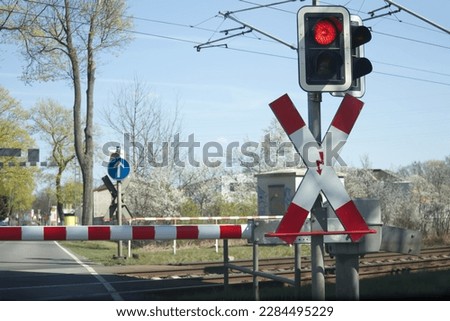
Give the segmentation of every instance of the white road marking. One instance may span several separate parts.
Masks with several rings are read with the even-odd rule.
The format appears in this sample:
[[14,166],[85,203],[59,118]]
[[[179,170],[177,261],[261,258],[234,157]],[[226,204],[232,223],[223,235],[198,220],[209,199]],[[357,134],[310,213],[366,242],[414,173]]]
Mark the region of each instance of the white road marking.
[[108,282],[100,275],[90,266],[86,264],[81,261],[74,255],[67,250],[58,243],[59,242],[54,241],[55,244],[68,255],[80,265],[83,267],[102,284],[111,296],[115,301],[123,301],[123,299],[120,294],[116,291],[112,285]]

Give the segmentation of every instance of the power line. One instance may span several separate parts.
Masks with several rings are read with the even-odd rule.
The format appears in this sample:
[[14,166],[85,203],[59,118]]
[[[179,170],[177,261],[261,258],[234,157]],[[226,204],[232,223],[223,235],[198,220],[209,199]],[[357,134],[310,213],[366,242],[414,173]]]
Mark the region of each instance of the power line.
[[[130,18],[142,21],[145,21],[153,23],[168,25],[190,29],[194,29],[216,33],[218,31],[213,29],[207,28],[199,27],[199,25],[214,18],[218,17],[218,15],[211,17],[200,23],[196,25],[186,24],[170,21],[140,17],[126,15],[125,18]],[[450,49],[450,47],[439,44],[434,43],[391,34],[384,33],[379,31],[371,30],[373,33],[404,40],[446,49]],[[239,1],[244,2],[251,4],[258,5],[262,8],[277,9],[285,12],[292,13],[291,11],[270,7],[266,5],[262,5],[257,3],[244,0]],[[41,1],[35,0],[24,0],[27,2],[39,4],[46,5],[47,3]],[[20,14],[25,14],[25,12],[21,12],[17,10],[13,10],[12,12]],[[169,36],[165,36],[159,35],[159,37],[164,38],[172,38]],[[135,33],[139,34],[143,34],[145,32],[136,31]],[[76,10],[80,10],[72,6],[71,9]],[[63,5],[55,5],[62,8],[63,8]],[[8,11],[5,9],[0,9],[0,11]],[[133,32],[129,30],[124,30],[131,33]],[[259,40],[265,40],[260,38],[255,38]],[[287,2],[296,1],[297,0],[291,0]],[[176,40],[176,37],[172,37]],[[182,39],[177,41],[183,41]]]
[[[296,14],[296,12],[284,9],[274,7],[268,6],[270,5],[265,5],[258,3],[250,1],[242,0],[238,0],[241,2],[249,4],[258,6],[258,10],[260,8],[264,8],[274,10],[291,14]],[[293,2],[297,1],[295,0],[291,1]],[[302,2],[306,0],[300,0]]]
[[[292,60],[297,60],[297,58],[286,56],[264,52],[244,49],[227,46],[228,47],[218,47],[218,48],[231,50],[234,51],[260,55]],[[438,84],[446,86],[450,86],[450,83],[443,82],[427,79],[417,77],[413,77],[402,75],[397,74],[374,71],[372,73],[379,74],[400,78],[430,83]],[[440,73],[426,70],[404,66],[380,62],[376,62],[378,63],[408,69],[442,75],[446,76],[450,76],[449,74]]]
[[395,38],[409,41],[422,44],[428,45],[445,49],[450,49],[450,47],[442,45],[424,41],[414,39],[396,35],[385,33],[373,30],[372,28],[371,31],[371,32],[376,34],[380,34],[381,35]]
[[407,69],[411,70],[416,71],[433,74],[450,77],[450,74],[446,73],[439,72],[433,71],[426,69],[417,68],[413,67],[406,66],[390,63],[377,61],[371,60],[372,61],[378,64],[379,64],[396,67],[399,68]]
[[177,37],[169,36],[158,34],[150,33],[146,32],[142,32],[134,30],[121,29],[123,30],[123,31],[134,34],[143,35],[151,37],[160,38],[168,40],[176,41],[180,42],[189,43],[197,45],[201,44],[200,43],[195,41],[181,38]]
[[217,15],[203,21],[196,25],[185,24],[168,21],[160,20],[155,19],[138,17],[135,16],[131,17],[132,16],[128,17],[131,18],[142,21],[160,24],[171,25],[171,26],[182,27],[192,29],[202,30],[203,31],[214,32],[215,30],[207,28],[199,27],[199,25],[205,22],[217,17]]
[[[164,39],[166,40],[187,43],[196,45],[200,45],[201,43],[192,40],[160,34],[133,30],[121,29],[124,31],[133,34],[135,34]],[[296,60],[299,58],[265,52],[239,48],[235,48],[228,46],[221,46],[217,48],[227,49],[234,51],[273,57],[283,59]],[[176,26],[186,28],[203,30],[204,31],[215,32],[216,30],[200,27],[193,25],[184,24],[161,20],[138,17],[133,17],[131,18],[149,22]],[[394,77],[443,85],[450,86],[450,84],[443,82],[420,78],[388,73],[373,71],[376,73]],[[402,68],[445,76],[450,76],[449,74],[422,69],[383,62],[378,62],[376,63]],[[387,34],[371,30],[372,32],[401,39],[438,47],[446,49],[450,49],[450,47],[420,41],[409,38]],[[31,0],[27,1],[30,2],[45,4],[44,3]],[[25,13],[15,10],[14,13],[23,14]],[[251,37],[253,39],[262,40],[264,39]],[[217,16],[215,16],[204,21],[207,21]],[[0,9],[1,11],[5,11],[5,9]]]
[[430,83],[448,86],[450,86],[450,83],[441,82],[439,81],[435,81],[427,79],[417,78],[419,77],[413,77],[401,75],[394,74],[376,71],[373,71],[373,73],[378,74],[394,77],[412,80]]
[[450,30],[443,27],[437,24],[429,19],[424,17],[409,9],[394,2],[389,0],[385,0],[385,2],[390,3],[388,4],[393,5],[400,9],[417,18],[425,22],[426,23],[431,25],[443,31],[448,34],[450,34]]

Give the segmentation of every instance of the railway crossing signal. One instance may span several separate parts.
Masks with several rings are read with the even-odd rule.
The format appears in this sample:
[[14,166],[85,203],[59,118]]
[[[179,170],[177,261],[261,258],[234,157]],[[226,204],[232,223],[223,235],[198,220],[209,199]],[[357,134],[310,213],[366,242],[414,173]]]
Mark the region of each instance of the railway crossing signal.
[[306,91],[311,92],[322,92],[345,91],[351,86],[352,80],[352,67],[350,29],[350,15],[347,9],[341,6],[304,6],[298,12],[298,43],[300,87]]
[[343,147],[354,125],[363,106],[363,102],[349,95],[345,96],[321,144],[317,142],[287,94],[276,100],[269,105],[302,158],[308,169],[276,231],[269,235],[278,237],[289,243],[294,242],[302,227],[320,192],[324,194],[350,238],[354,243],[366,234],[374,232],[368,226],[353,202],[350,198],[336,173],[331,165],[331,156]]
[[371,41],[371,31],[363,25],[361,18],[355,15],[350,15],[347,9],[341,6],[303,6],[298,13],[298,32],[299,76],[301,88],[309,92],[331,92],[336,96],[344,96],[346,91],[356,97],[363,97],[365,90],[363,77],[372,71],[372,64],[364,55],[363,45]]
[[364,47],[363,45],[371,40],[371,34],[369,29],[363,25],[362,18],[356,15],[351,15],[352,52],[352,85],[346,92],[332,92],[332,96],[339,96],[343,97],[346,93],[358,98],[362,97],[365,93],[365,76],[373,70],[371,62],[365,57]]
[[351,34],[352,62],[352,79],[356,80],[368,74],[372,71],[372,64],[368,59],[364,57],[364,52],[361,46],[362,46],[370,41],[372,37],[370,31],[367,27],[363,26],[361,20],[355,20],[355,24],[351,28]]

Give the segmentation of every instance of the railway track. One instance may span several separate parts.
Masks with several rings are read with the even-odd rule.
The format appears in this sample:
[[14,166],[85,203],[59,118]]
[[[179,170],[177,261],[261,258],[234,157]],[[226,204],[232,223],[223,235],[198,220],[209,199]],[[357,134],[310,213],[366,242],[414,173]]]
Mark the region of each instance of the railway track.
[[[99,271],[115,291],[126,300],[138,300],[157,299],[162,300],[175,298],[183,293],[191,294],[206,289],[215,289],[222,292],[224,281],[224,274],[225,268],[222,262],[196,263],[188,264],[140,267],[133,266],[117,267],[104,267],[104,271]],[[360,259],[359,272],[360,279],[388,275],[397,275],[419,271],[450,270],[450,246],[424,249],[419,256],[402,255],[391,253],[379,253],[367,255]],[[61,288],[66,289],[63,296],[59,295],[44,297],[49,300],[103,300],[108,299],[104,291],[95,291],[78,297],[74,294],[79,287],[98,286],[97,280],[90,283],[60,283],[48,284],[44,282],[38,288],[44,291],[57,290]],[[286,258],[263,259],[259,260],[259,271],[272,274],[282,278],[294,280],[294,262],[292,257]],[[229,269],[229,284],[233,286],[246,286],[253,281],[253,276],[233,269]],[[302,257],[301,272],[301,280],[302,286],[311,282],[311,268],[309,257]],[[334,259],[328,257],[325,261],[326,281],[332,283],[335,278],[335,272]],[[252,260],[240,260],[231,262],[235,265],[252,269]],[[25,289],[13,287],[0,290],[6,293],[17,291],[28,291],[29,286]],[[49,282],[53,282],[55,277],[51,274],[38,277],[42,281],[47,277]],[[267,281],[267,285],[273,284],[277,283],[264,277],[257,277],[262,282]]]
[[[360,278],[367,278],[379,276],[401,274],[428,270],[426,271],[445,269],[450,269],[450,247],[436,247],[422,250],[422,253],[418,256],[406,255],[391,253],[378,253],[366,255],[360,259],[359,272]],[[120,272],[117,274],[140,279],[157,280],[190,279],[189,278],[201,279],[210,283],[223,283],[223,276],[225,269],[223,263],[216,262],[210,263],[195,263],[175,265],[170,266],[165,270],[154,270],[150,269],[136,270],[132,272]],[[259,259],[259,271],[269,273],[287,278],[294,278],[293,258],[275,258],[271,259]],[[229,272],[229,283],[234,284],[252,282],[252,276],[235,270],[231,268]],[[301,272],[301,282],[307,282],[311,281],[311,266],[309,257],[302,257]],[[325,276],[327,280],[333,281],[335,277],[334,258],[326,258],[324,263],[325,265]],[[231,262],[235,265],[252,269],[252,260],[240,260]],[[263,276],[259,280],[266,280]]]

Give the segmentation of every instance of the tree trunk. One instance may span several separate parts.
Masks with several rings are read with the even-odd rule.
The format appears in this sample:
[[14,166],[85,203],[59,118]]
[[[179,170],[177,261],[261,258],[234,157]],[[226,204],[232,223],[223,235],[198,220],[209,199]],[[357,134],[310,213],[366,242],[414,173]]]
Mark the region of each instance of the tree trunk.
[[95,14],[91,17],[90,33],[89,33],[87,47],[87,71],[86,108],[86,124],[84,133],[85,135],[84,165],[82,168],[83,181],[84,185],[83,196],[83,218],[82,216],[83,225],[88,225],[92,224],[94,214],[93,191],[93,169],[94,147],[93,133],[94,101],[94,95],[95,73],[96,69],[94,57],[93,38],[95,34],[95,26],[94,22],[96,19]]
[[58,173],[56,175],[55,181],[56,189],[57,209],[57,213],[61,223],[62,225],[64,221],[64,213],[63,208],[62,197],[61,193],[62,193],[61,181],[62,171],[63,171],[60,166],[58,169]]
[[[71,61],[74,96],[73,115],[74,113],[74,130],[75,152],[81,168],[83,183],[83,194],[82,217],[81,216],[82,225],[89,225],[92,223],[93,201],[93,160],[92,162],[93,155],[92,153],[93,149],[88,143],[88,134],[92,131],[87,128],[91,124],[87,118],[86,127],[83,133],[82,128],[81,105],[81,77],[79,61],[75,47],[72,40],[72,34],[69,2],[66,0],[65,6],[66,10],[67,38],[67,42],[68,54]],[[92,135],[90,139],[92,142]]]
[[83,179],[83,196],[82,217],[82,225],[91,225],[93,220],[93,177],[92,162],[88,162],[85,166],[81,166],[82,177]]

